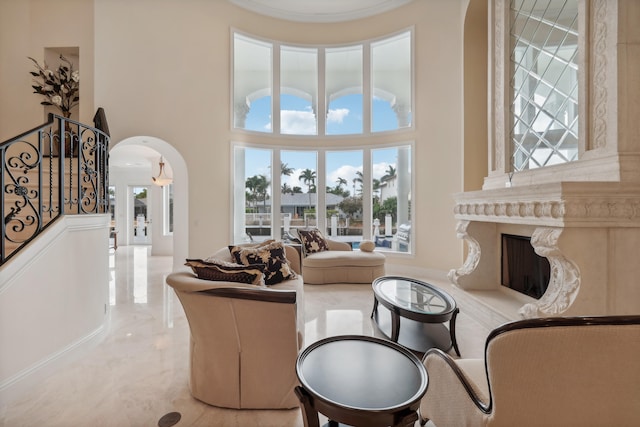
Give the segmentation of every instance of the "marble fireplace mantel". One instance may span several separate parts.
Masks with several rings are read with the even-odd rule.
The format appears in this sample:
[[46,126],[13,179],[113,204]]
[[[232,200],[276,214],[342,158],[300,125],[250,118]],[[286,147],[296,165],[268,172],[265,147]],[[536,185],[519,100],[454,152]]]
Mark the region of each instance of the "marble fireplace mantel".
[[561,315],[594,315],[639,313],[640,309],[640,284],[636,284],[640,269],[637,247],[640,242],[640,184],[612,182],[562,182],[548,184],[508,187],[455,194],[455,214],[458,237],[466,242],[468,250],[467,258],[463,266],[448,273],[450,281],[461,289],[471,291],[500,291],[500,239],[503,232],[529,236],[536,253],[547,258],[551,266],[551,276],[548,289],[540,299],[513,297],[516,303],[523,303],[518,311],[520,317],[528,318]]

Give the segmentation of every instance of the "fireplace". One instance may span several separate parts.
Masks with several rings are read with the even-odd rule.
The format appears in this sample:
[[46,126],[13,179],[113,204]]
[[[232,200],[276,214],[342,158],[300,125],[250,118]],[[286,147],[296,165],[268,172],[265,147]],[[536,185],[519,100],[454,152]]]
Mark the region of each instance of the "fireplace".
[[536,299],[540,299],[546,291],[549,283],[550,275],[550,264],[547,259],[536,254],[529,237],[506,234],[502,234],[501,257],[501,285]]

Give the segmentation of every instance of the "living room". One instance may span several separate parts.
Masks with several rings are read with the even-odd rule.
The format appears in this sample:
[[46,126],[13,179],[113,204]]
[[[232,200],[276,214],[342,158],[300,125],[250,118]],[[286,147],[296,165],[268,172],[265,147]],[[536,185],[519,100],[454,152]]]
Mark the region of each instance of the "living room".
[[[529,200],[553,204],[559,198],[552,188],[542,192],[536,185],[581,180],[588,183],[570,190],[569,197],[582,200],[594,190],[588,181],[622,182],[597,188],[598,199],[609,205],[623,199],[633,212],[619,226],[608,220],[592,225],[635,234],[639,224],[633,205],[637,200],[638,124],[630,118],[637,116],[637,107],[624,93],[637,93],[637,83],[630,75],[638,60],[636,35],[617,18],[637,16],[638,8],[633,1],[617,1],[604,12],[621,29],[607,33],[606,46],[625,46],[620,52],[605,51],[604,83],[581,95],[581,99],[609,93],[599,105],[609,106],[603,116],[585,106],[584,115],[593,119],[592,129],[585,123],[580,134],[605,135],[597,147],[583,140],[579,155],[587,154],[571,169],[584,171],[581,179],[562,165],[548,166],[548,174],[527,171],[510,174],[504,145],[496,144],[500,110],[487,94],[497,93],[494,67],[486,67],[493,51],[487,18],[491,10],[486,1],[412,0],[373,16],[346,21],[308,23],[266,16],[222,0],[161,1],[139,0],[131,2],[74,0],[34,1],[0,3],[0,89],[0,140],[4,141],[45,121],[42,107],[31,92],[29,56],[41,58],[46,48],[77,47],[81,82],[81,99],[76,118],[89,124],[98,106],[105,109],[111,130],[112,149],[131,144],[146,144],[170,165],[176,198],[172,247],[158,255],[172,254],[172,268],[179,268],[187,257],[203,257],[234,240],[233,144],[293,150],[309,144],[332,152],[346,147],[359,150],[412,143],[412,245],[410,253],[388,253],[386,272],[436,278],[460,293],[460,303],[484,329],[519,316],[522,298],[494,301],[496,283],[486,284],[486,277],[496,278],[498,256],[467,279],[464,267],[471,240],[491,245],[498,239],[486,230],[460,229],[460,222],[500,223],[506,231],[533,237],[536,225],[559,226],[565,220],[543,216],[537,225],[529,220],[537,215],[501,213],[498,205],[513,197],[513,204]],[[301,137],[252,133],[234,127],[231,95],[233,31],[284,44],[337,46],[378,39],[410,28],[413,32],[413,105],[411,125],[394,132],[369,133],[346,138],[318,136],[310,140]],[[637,313],[637,289],[617,284],[635,276],[637,262],[620,261],[615,265],[598,266],[604,275],[584,276],[588,297],[583,309],[592,314]],[[584,264],[607,254],[573,255],[585,236],[569,241],[550,241],[551,246]],[[617,240],[598,240],[598,248],[609,246],[611,257],[633,250],[633,241],[620,235]],[[558,293],[583,303],[572,291],[558,287]],[[109,272],[95,279],[101,287],[108,288]],[[456,271],[457,288],[446,278],[451,269]],[[574,221],[569,236],[584,218],[569,217],[566,222]],[[602,290],[598,280],[617,278]],[[592,304],[593,299],[607,299],[605,306]],[[147,178],[157,172],[157,158],[148,166],[155,169]],[[590,53],[595,59],[600,52],[594,46]],[[572,261],[558,264],[567,271]]]

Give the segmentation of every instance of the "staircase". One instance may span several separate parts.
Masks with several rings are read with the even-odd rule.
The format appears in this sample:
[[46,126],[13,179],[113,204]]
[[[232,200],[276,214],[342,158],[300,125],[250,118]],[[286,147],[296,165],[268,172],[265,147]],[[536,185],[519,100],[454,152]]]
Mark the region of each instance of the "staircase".
[[0,218],[2,218],[0,230],[0,266],[5,263],[61,216],[66,215],[109,213],[108,174],[108,155],[109,133],[104,110],[100,107],[95,114],[93,127],[50,113],[46,123],[0,144],[0,163],[2,167],[0,178]]

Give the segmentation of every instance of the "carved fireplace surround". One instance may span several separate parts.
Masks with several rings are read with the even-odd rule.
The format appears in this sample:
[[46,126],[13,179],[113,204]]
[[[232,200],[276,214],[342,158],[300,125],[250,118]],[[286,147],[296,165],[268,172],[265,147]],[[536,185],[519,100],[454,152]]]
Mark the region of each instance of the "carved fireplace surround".
[[[640,2],[632,0],[580,0],[581,29],[580,42],[580,100],[579,159],[565,164],[518,172],[509,181],[508,91],[506,61],[508,57],[508,0],[490,2],[489,58],[496,58],[490,71],[488,118],[493,125],[489,137],[489,173],[481,190],[456,194],[454,215],[457,221],[457,234],[466,244],[468,254],[464,265],[448,273],[451,282],[491,311],[492,299],[483,297],[498,294],[515,308],[512,313],[492,317],[501,321],[533,317],[640,313],[640,100],[640,25]],[[551,266],[551,277],[547,291],[538,301],[500,286],[501,233],[529,236],[536,253],[547,258]]]

